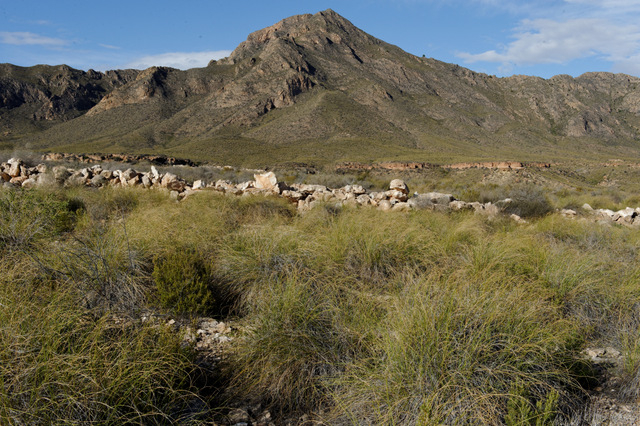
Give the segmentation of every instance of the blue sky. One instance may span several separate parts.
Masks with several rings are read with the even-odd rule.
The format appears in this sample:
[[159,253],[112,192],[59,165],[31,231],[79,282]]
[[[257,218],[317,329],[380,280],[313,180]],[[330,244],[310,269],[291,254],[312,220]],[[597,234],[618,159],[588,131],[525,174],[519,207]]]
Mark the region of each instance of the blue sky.
[[249,33],[273,24],[288,16],[331,8],[368,33],[414,54],[459,64],[476,71],[501,76],[517,74],[535,75],[547,78],[557,74],[579,75],[588,71],[620,72],[640,76],[640,0],[400,0],[254,1],[184,0],[180,1],[112,0],[105,2],[61,0],[7,0],[0,3],[0,61],[23,66],[66,63],[74,68],[103,70],[121,68],[145,68],[152,65],[166,65],[183,69],[206,65],[209,60],[227,56]]

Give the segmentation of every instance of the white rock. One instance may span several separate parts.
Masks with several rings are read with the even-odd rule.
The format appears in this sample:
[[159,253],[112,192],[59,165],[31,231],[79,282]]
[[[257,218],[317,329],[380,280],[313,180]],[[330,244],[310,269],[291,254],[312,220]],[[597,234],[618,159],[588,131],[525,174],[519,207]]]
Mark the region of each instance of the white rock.
[[268,172],[263,174],[254,174],[255,184],[255,188],[261,189],[265,189],[274,191],[278,191],[277,180],[276,175],[272,172]]
[[395,179],[391,181],[389,186],[390,190],[394,190],[399,191],[405,194],[409,194],[409,189],[405,182],[403,180],[399,179]]

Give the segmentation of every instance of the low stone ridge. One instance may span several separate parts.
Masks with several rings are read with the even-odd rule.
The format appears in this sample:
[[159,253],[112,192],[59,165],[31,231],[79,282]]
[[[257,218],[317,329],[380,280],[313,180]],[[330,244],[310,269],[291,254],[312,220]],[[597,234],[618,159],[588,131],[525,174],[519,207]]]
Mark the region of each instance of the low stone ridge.
[[462,170],[463,169],[479,168],[484,169],[513,170],[518,170],[526,168],[551,168],[551,163],[529,162],[503,161],[499,162],[487,162],[465,163],[446,164],[438,165],[429,163],[415,162],[385,162],[369,164],[354,162],[346,162],[336,166],[336,171],[363,170],[390,170],[399,171],[418,170],[438,168]]
[[[411,194],[405,182],[399,179],[394,179],[390,182],[388,191],[368,192],[362,185],[348,185],[335,189],[320,185],[301,184],[297,183],[290,185],[278,181],[276,175],[272,172],[254,174],[254,180],[235,184],[225,179],[207,183],[203,180],[196,180],[191,184],[173,173],[160,173],[153,164],[148,172],[142,172],[129,168],[125,170],[108,170],[97,164],[88,168],[76,169],[60,166],[49,167],[45,164],[29,167],[22,159],[12,158],[0,165],[0,187],[11,188],[29,188],[52,185],[102,187],[136,187],[161,189],[169,192],[171,198],[177,201],[203,190],[214,190],[231,196],[273,195],[285,198],[296,205],[299,212],[305,212],[322,203],[332,203],[338,206],[370,206],[385,211],[406,211],[424,209],[443,211],[472,210],[476,213],[491,216],[496,216],[503,213],[512,200],[506,199],[493,203],[467,202],[455,199],[454,195],[436,192]],[[588,216],[602,222],[613,223],[629,226],[640,226],[640,207],[634,209],[629,207],[615,212],[607,209],[593,209],[587,203],[581,207],[581,216],[576,210],[565,209],[558,211],[563,217],[574,218]],[[509,217],[521,224],[527,221],[512,213]]]

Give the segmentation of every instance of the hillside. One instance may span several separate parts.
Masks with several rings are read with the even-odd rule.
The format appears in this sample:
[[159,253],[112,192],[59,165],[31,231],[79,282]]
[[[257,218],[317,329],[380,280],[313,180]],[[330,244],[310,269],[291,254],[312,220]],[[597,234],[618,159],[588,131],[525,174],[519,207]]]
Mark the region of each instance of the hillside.
[[[228,163],[261,165],[286,162],[330,163],[340,161],[404,160],[436,162],[496,160],[561,161],[579,156],[586,159],[630,158],[640,154],[640,78],[620,74],[588,73],[579,77],[557,76],[550,79],[522,76],[498,78],[432,59],[417,57],[361,31],[331,9],[312,15],[293,16],[252,34],[225,59],[211,62],[207,67],[183,71],[155,66],[144,71],[81,72],[64,66],[21,68],[5,65],[0,70],[0,146],[76,152],[135,153],[157,153]],[[33,79],[40,69],[46,69],[50,77]]]

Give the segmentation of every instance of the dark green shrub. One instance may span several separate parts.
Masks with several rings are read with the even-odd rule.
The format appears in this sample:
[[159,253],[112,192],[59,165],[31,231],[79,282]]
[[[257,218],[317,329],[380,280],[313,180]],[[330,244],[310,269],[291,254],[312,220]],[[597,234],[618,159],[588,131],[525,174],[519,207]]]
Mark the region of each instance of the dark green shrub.
[[553,208],[548,198],[541,188],[531,185],[525,185],[512,188],[508,193],[508,197],[512,201],[505,204],[503,211],[510,214],[515,214],[522,217],[541,217],[551,212]]
[[169,254],[155,258],[152,276],[156,285],[158,300],[161,306],[181,313],[204,313],[212,309],[215,300],[211,286],[211,274],[209,268],[197,252],[191,249],[177,249]]

